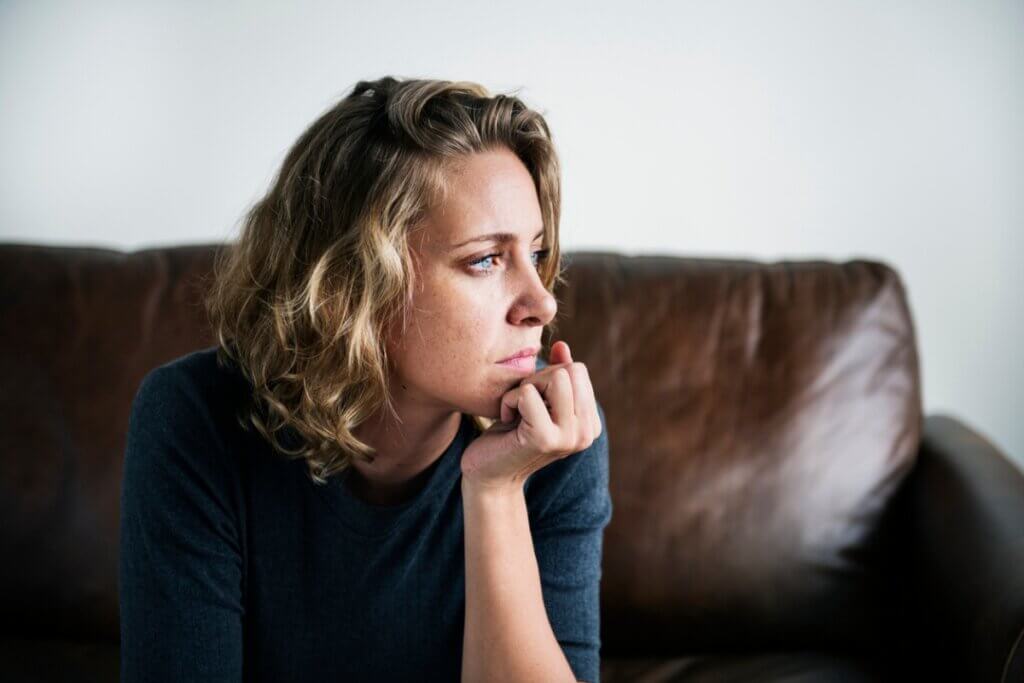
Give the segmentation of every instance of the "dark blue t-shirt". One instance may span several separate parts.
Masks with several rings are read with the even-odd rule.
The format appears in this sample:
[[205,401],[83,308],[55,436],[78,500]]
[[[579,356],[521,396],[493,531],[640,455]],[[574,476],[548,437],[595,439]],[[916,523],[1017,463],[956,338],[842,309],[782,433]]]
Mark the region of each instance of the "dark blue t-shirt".
[[[394,506],[374,506],[354,496],[339,474],[323,487],[312,482],[304,463],[277,455],[255,429],[242,430],[235,414],[251,394],[251,387],[236,368],[219,366],[214,347],[183,356],[150,372],[141,383],[132,405],[122,481],[120,559],[121,667],[122,681],[456,681],[460,678],[465,605],[464,546],[460,459],[465,448],[479,433],[471,417],[464,415],[458,434],[439,459],[430,466],[424,486],[412,499]],[[545,606],[554,632],[578,680],[599,680],[599,590],[603,530],[611,518],[606,430],[590,447],[544,467],[526,482],[525,491]]]

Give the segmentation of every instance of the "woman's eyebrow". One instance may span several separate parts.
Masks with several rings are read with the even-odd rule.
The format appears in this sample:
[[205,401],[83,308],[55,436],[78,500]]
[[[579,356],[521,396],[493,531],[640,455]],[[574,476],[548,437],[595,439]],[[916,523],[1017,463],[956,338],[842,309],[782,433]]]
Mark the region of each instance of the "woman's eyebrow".
[[[450,249],[456,249],[474,242],[491,241],[502,243],[514,242],[519,237],[515,233],[498,232],[475,237],[460,243],[452,245]],[[532,238],[535,240],[542,236],[544,232],[543,228]]]

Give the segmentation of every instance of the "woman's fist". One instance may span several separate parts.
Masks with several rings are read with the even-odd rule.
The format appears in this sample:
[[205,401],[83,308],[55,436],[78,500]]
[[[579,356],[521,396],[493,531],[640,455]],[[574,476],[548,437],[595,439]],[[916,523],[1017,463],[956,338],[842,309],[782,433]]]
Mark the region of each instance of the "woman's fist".
[[601,425],[587,368],[583,363],[572,361],[568,344],[560,340],[552,346],[548,367],[525,379],[515,388],[503,395],[500,410],[500,422],[496,422],[469,445],[462,456],[461,465],[464,480],[475,485],[499,488],[521,487],[529,476],[549,463],[586,448],[600,435]]

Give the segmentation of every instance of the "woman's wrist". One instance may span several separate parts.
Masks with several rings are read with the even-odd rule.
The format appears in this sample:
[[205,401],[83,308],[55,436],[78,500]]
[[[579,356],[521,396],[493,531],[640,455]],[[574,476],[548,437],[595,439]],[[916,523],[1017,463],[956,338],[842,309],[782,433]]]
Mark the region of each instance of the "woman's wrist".
[[509,500],[522,495],[524,491],[523,481],[511,480],[500,482],[482,481],[463,475],[461,485],[463,499],[471,499],[483,502]]

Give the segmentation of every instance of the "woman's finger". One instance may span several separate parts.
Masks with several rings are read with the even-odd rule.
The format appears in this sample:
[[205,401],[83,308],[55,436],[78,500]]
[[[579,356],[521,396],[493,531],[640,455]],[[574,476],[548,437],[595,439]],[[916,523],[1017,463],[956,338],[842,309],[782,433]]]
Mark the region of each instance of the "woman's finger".
[[591,437],[596,440],[602,431],[600,416],[597,410],[596,399],[589,374],[584,365],[581,375],[584,387],[583,391],[585,396],[589,399],[588,411],[589,415],[589,421],[592,426]]
[[585,367],[582,363],[574,362],[567,369],[569,373],[572,385],[574,400],[574,412],[577,419],[581,425],[589,426],[590,422],[588,412],[589,404],[586,393],[587,388],[584,383]]
[[509,423],[513,422],[517,414],[519,414],[519,407],[520,399],[526,384],[522,384],[518,387],[503,394],[501,401],[500,412],[500,419],[502,423]]
[[530,383],[535,385],[543,397],[545,396],[551,383],[554,373],[563,367],[569,368],[572,363],[564,363],[566,364],[550,365],[523,379],[520,384]]
[[575,426],[572,432],[573,452],[580,451],[592,442],[593,422],[592,416],[595,401],[587,379],[586,367],[581,362],[575,362],[567,370],[570,376],[573,390]]
[[527,437],[532,440],[534,446],[543,452],[550,450],[559,439],[560,431],[544,403],[543,398],[534,385],[525,385],[518,390],[518,409],[522,419],[519,429],[525,429]]
[[591,440],[595,439],[600,432],[600,419],[597,413],[595,397],[587,368],[582,362],[575,362],[572,368],[576,415],[585,431],[583,436]]
[[505,393],[502,397],[500,409],[501,422],[508,423],[514,421],[517,414],[532,427],[547,428],[545,421],[538,419],[539,415],[529,416],[524,413],[524,403],[528,397],[536,396],[536,402],[542,410],[544,416],[549,424],[554,424],[547,405],[547,401],[536,384],[530,383],[524,381],[521,385]]
[[574,432],[576,424],[572,380],[568,368],[561,368],[554,372],[546,396],[551,406],[553,423],[567,436],[575,440]]

